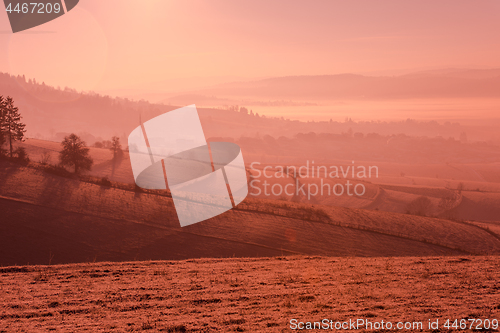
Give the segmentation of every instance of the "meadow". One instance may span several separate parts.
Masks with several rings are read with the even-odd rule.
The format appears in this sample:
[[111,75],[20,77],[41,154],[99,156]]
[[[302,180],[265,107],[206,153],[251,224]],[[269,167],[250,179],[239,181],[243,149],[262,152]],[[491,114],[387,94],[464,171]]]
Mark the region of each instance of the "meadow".
[[423,322],[425,331],[431,331],[426,326],[429,320],[440,322],[439,331],[448,331],[442,326],[447,319],[500,319],[500,261],[498,257],[479,256],[346,258],[338,258],[315,256],[277,257],[271,258],[194,259],[177,261],[109,262],[43,266],[13,266],[0,268],[0,332],[35,331],[75,332],[80,331],[109,332],[113,331],[128,332],[142,331],[159,332],[290,332],[292,319],[303,322],[327,319],[335,322],[362,319],[374,322]]

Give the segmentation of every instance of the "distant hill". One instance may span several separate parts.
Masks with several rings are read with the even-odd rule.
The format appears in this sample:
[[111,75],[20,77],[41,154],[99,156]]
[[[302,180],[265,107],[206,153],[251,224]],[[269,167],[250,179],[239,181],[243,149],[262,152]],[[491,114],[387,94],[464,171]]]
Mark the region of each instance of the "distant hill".
[[[498,77],[489,76],[481,72],[480,77],[479,81],[471,79],[440,78],[438,74],[414,74],[418,77],[368,77],[348,74],[344,75],[276,78],[247,83],[233,83],[211,88],[213,93],[206,92],[181,95],[172,99],[170,105],[154,104],[144,100],[138,101],[101,95],[91,92],[78,92],[70,88],[56,88],[24,77],[0,73],[0,95],[12,96],[26,123],[29,137],[57,141],[61,141],[64,136],[70,133],[77,133],[89,144],[117,135],[125,143],[129,133],[139,125],[139,118],[143,121],[185,105],[196,103],[220,104],[218,109],[197,107],[206,137],[259,137],[270,135],[276,138],[282,136],[291,137],[299,133],[319,132],[339,133],[350,131],[365,133],[398,134],[452,137],[458,138],[462,132],[466,132],[471,140],[498,140],[498,121],[488,119],[480,125],[468,126],[452,123],[439,124],[435,121],[408,121],[401,123],[400,119],[390,122],[362,121],[307,121],[289,120],[292,114],[281,117],[265,117],[259,109],[280,107],[286,110],[299,107],[306,115],[322,98],[362,96],[369,97],[365,94],[374,94],[380,97],[385,84],[380,84],[381,80],[391,82],[395,90],[386,90],[390,97],[405,96],[396,92],[406,89],[400,80],[421,82],[423,89],[430,89],[426,80],[433,76],[440,80],[474,83],[481,93],[495,92],[492,96],[499,96],[497,81]],[[252,110],[237,112],[236,105],[225,105],[245,101],[256,103]],[[421,105],[423,114],[433,111]],[[471,89],[466,91],[461,97],[470,96]],[[490,79],[491,87],[481,88]],[[301,98],[314,99],[308,102],[299,102]],[[332,108],[332,118],[336,114]],[[351,116],[356,117],[356,111]],[[243,98],[236,96],[243,94]]]
[[445,77],[465,79],[481,79],[479,80],[488,79],[492,79],[500,77],[500,69],[463,69],[449,68],[451,69],[430,70],[411,73],[401,76],[406,77]]
[[255,98],[307,100],[366,99],[436,98],[500,98],[500,69],[482,70],[452,70],[428,71],[398,76],[367,76],[351,74],[326,75],[318,76],[300,76],[278,77],[249,82],[236,82],[224,84],[211,88],[199,90],[200,93],[228,98]]
[[113,98],[90,92],[78,92],[69,88],[56,88],[19,76],[13,76],[0,72],[0,95],[12,96],[24,120],[27,124],[28,134],[32,137],[38,136],[56,138],[58,133],[64,134],[73,132],[81,134],[89,143],[93,143],[97,137],[104,137],[108,138],[114,135],[124,138],[139,124],[139,114],[160,114],[175,108],[170,106],[153,105],[145,101],[139,102],[121,98]]

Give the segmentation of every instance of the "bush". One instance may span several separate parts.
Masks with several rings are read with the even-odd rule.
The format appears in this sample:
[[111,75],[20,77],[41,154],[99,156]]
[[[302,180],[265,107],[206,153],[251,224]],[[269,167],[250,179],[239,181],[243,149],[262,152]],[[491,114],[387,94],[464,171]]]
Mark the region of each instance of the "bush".
[[427,216],[427,214],[429,214],[432,209],[432,203],[430,199],[425,196],[421,196],[409,203],[407,207],[407,213],[409,214],[421,216]]
[[48,165],[44,168],[46,172],[59,176],[66,177],[71,177],[74,175],[70,172],[64,167],[60,165]]
[[13,152],[13,158],[21,162],[28,163],[29,163],[30,160],[27,153],[25,148],[23,147],[17,147]]
[[112,183],[111,182],[108,178],[109,177],[105,176],[101,178],[100,185],[105,186],[111,187]]
[[51,156],[49,152],[47,151],[43,153],[42,153],[41,157],[40,162],[42,165],[46,165],[49,164],[49,163]]

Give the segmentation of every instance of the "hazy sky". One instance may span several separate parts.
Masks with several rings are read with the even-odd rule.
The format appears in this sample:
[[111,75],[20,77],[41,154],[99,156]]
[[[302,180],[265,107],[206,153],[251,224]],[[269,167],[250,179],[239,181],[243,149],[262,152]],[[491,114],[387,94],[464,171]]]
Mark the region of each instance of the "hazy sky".
[[235,78],[254,78],[275,76],[331,74],[348,72],[359,73],[393,72],[452,67],[486,68],[500,67],[500,1],[374,1],[281,1],[185,0],[179,1],[157,0],[82,0],[74,10],[54,21],[22,33],[12,34],[2,5],[0,16],[0,71],[26,75],[56,86],[66,86],[86,90],[97,90],[127,87],[151,87],[152,82],[177,80],[196,77],[223,80]]

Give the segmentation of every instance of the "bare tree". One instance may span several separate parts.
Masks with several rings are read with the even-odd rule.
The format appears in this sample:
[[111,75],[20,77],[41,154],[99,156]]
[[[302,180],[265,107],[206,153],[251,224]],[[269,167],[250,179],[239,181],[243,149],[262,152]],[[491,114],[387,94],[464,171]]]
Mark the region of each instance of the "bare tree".
[[50,152],[46,151],[42,153],[40,161],[41,164],[46,165],[49,163],[51,156]]

